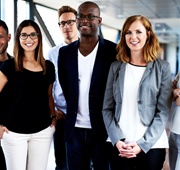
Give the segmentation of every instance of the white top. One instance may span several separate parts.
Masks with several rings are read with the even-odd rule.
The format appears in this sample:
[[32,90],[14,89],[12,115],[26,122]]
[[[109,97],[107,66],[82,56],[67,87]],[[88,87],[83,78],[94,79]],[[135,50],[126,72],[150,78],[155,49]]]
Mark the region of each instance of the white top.
[[75,127],[87,128],[91,128],[91,125],[89,113],[89,92],[91,80],[94,64],[99,43],[98,42],[96,46],[93,50],[89,55],[85,56],[82,55],[78,49],[78,68],[79,78],[79,95],[78,106],[78,110],[76,122]]
[[129,64],[127,64],[126,67],[125,77],[124,84],[124,89],[122,103],[122,107],[120,120],[119,124],[123,132],[126,136],[126,142],[131,142],[136,141],[143,136],[147,128],[148,127],[145,127],[141,120],[139,116],[137,101],[137,98],[139,86],[140,81],[146,68],[147,67],[140,67]]
[[[127,63],[126,68],[124,84],[124,90],[122,102],[121,118],[120,119],[119,124],[122,130],[126,137],[125,143],[126,142],[133,142],[138,140],[142,138],[148,127],[143,124],[140,118],[138,110],[137,98],[138,94],[139,85],[142,77],[146,68],[146,67],[132,65]],[[167,135],[165,130],[160,138],[152,148],[167,148],[168,146],[168,140]]]
[[[172,114],[170,125],[170,127],[169,127],[171,132],[175,133],[180,135],[180,106],[176,106]],[[180,78],[179,80],[180,76],[180,72],[176,75],[175,79],[177,82],[177,88],[180,88]]]
[[51,61],[54,65],[55,67],[55,71],[56,77],[55,81],[53,85],[53,95],[55,104],[55,108],[56,110],[60,110],[64,112],[65,114],[66,112],[66,103],[63,92],[62,93],[62,89],[59,82],[58,75],[58,62],[57,64],[58,60],[59,50],[62,46],[68,45],[64,42],[62,42],[62,43],[50,49],[47,56],[45,57],[46,59]]

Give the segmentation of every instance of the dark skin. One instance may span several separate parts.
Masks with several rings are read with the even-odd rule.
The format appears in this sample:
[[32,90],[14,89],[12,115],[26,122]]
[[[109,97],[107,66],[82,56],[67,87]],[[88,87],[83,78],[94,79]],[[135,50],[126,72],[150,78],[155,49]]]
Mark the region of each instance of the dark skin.
[[2,62],[8,59],[7,50],[9,40],[10,42],[11,36],[11,35],[7,33],[5,29],[1,26],[0,27],[0,61]]
[[[101,24],[102,18],[95,18],[92,20],[88,20],[85,18],[81,20],[78,20],[77,18],[77,28],[80,34],[80,38],[79,43],[80,41],[79,48],[79,49],[82,55],[85,56],[86,56],[92,52],[96,45],[98,41],[98,28]],[[98,8],[94,4],[88,3],[87,3],[79,6],[78,11],[79,14],[85,15],[92,14],[90,15],[100,16],[100,12]]]

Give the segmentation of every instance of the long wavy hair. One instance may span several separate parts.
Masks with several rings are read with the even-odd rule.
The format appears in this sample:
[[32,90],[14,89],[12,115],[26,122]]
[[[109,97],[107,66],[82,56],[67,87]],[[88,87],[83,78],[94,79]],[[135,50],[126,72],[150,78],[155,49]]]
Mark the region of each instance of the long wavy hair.
[[31,26],[35,29],[38,34],[38,45],[35,50],[35,60],[42,66],[44,73],[46,72],[46,68],[45,59],[44,60],[42,45],[43,47],[42,38],[42,34],[40,28],[37,23],[32,20],[25,20],[21,22],[18,27],[15,34],[15,38],[13,52],[14,57],[15,61],[15,67],[17,71],[23,71],[23,64],[24,50],[20,44],[20,35],[21,31],[24,27]]
[[[139,20],[145,28],[147,33],[147,37],[148,37],[144,47],[143,50],[143,55],[144,59],[147,63],[153,61],[157,59],[162,51],[162,50],[159,43],[158,38],[154,32],[151,24],[149,20],[145,17],[141,15],[135,15],[128,17],[125,22],[121,31],[121,37],[119,43],[118,43],[116,48],[118,53],[116,57],[118,61],[129,62],[130,62],[130,50],[126,43],[125,37],[128,30],[131,24],[136,21]],[[150,33],[149,35],[148,33],[149,31]]]

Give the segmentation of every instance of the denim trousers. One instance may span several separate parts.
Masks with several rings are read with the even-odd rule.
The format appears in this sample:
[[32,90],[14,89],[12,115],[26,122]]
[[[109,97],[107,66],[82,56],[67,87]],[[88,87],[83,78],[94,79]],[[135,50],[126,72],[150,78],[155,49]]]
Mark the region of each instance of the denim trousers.
[[59,121],[58,119],[56,126],[56,130],[54,134],[54,151],[55,157],[56,169],[54,170],[67,170],[66,155],[65,143],[64,138],[64,127],[65,119],[60,119]]
[[89,170],[91,166],[91,161],[93,165],[93,170],[109,170],[109,164],[108,160],[109,154],[108,143],[110,142],[103,141],[99,141],[94,138],[91,129],[82,128],[78,128],[76,127],[71,141],[66,142],[67,158],[68,166],[68,170]]
[[176,134],[172,132],[170,132],[169,139],[169,160],[170,170],[180,170],[180,135]]
[[55,129],[54,125],[53,127],[49,127],[39,132],[30,134],[25,134],[15,133],[11,131],[7,132],[9,133],[4,132],[2,140],[2,146],[6,160],[6,165],[8,170],[44,170],[46,169],[48,160],[49,152]]

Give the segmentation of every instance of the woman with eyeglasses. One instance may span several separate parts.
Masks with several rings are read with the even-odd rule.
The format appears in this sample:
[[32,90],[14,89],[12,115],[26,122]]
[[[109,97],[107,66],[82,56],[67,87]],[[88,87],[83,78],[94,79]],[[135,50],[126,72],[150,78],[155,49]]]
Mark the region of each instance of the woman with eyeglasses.
[[0,97],[4,104],[1,106],[0,117],[0,133],[3,129],[4,133],[1,134],[2,140],[2,144],[6,160],[8,170],[45,170],[47,165],[48,157],[51,143],[55,129],[56,120],[54,116],[54,104],[52,94],[52,88],[55,77],[55,72],[54,65],[49,60],[45,60],[43,56],[42,43],[42,35],[39,27],[33,20],[25,20],[20,23],[17,29],[15,36],[14,48],[13,52],[14,58],[6,61],[1,65],[0,72]]

